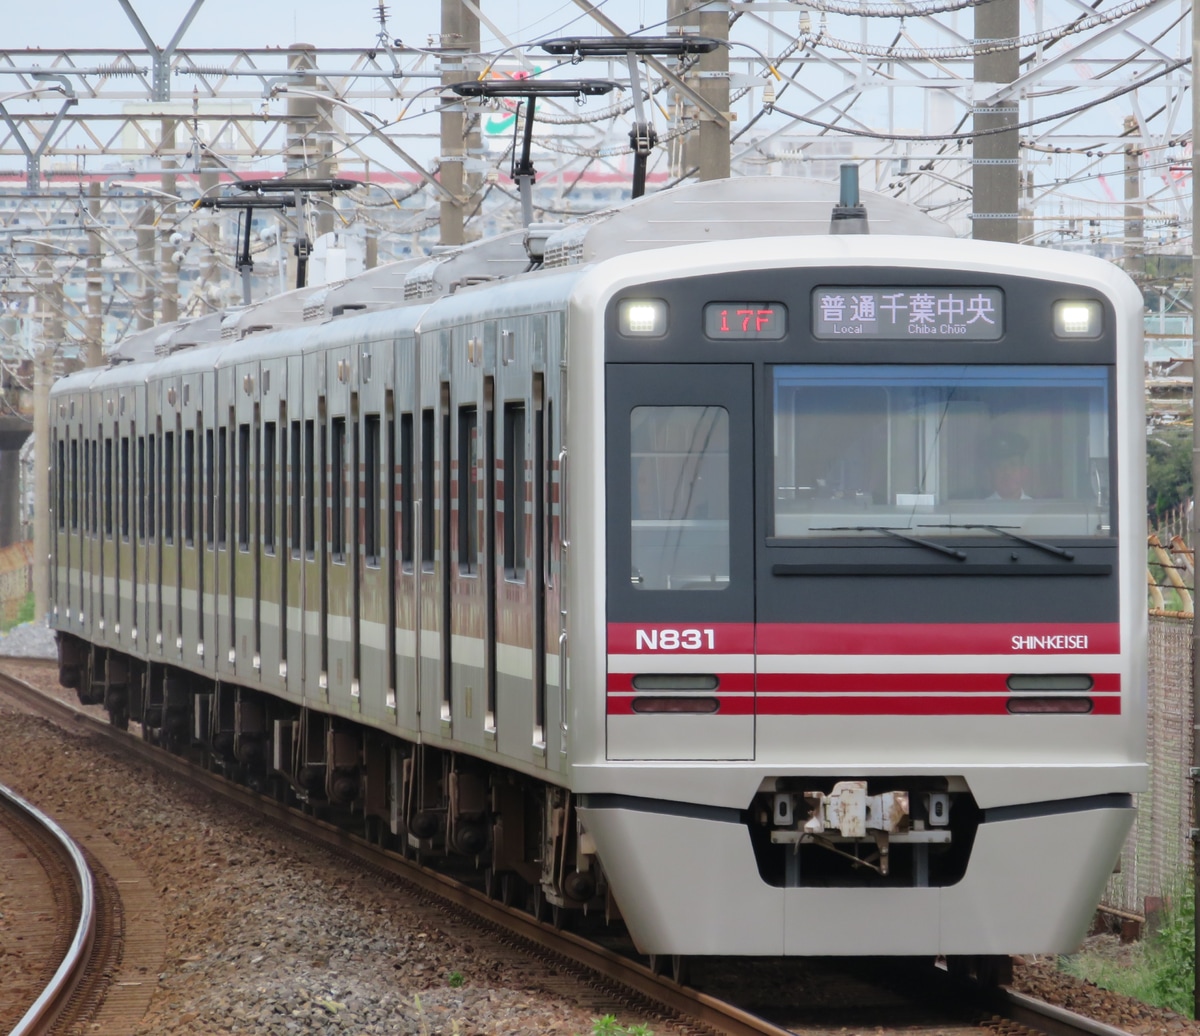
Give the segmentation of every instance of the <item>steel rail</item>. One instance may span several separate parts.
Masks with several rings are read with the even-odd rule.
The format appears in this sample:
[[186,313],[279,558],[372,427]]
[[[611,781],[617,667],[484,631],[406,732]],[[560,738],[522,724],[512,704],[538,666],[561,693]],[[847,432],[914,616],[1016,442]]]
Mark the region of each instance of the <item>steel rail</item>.
[[70,946],[51,980],[11,1032],[10,1036],[32,1036],[36,1033],[45,1032],[68,1000],[88,962],[94,938],[96,919],[96,901],[93,875],[79,847],[56,822],[7,787],[0,784],[0,796],[11,809],[24,814],[50,834],[68,860],[80,894],[80,917]]

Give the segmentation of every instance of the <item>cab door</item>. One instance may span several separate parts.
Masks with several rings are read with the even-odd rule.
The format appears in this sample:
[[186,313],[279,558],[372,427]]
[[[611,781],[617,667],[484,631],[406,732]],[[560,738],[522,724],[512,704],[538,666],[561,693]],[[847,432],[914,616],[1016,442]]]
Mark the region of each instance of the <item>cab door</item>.
[[754,757],[754,543],[753,368],[751,364],[689,365],[613,364],[607,368],[607,757],[611,759],[749,759]]

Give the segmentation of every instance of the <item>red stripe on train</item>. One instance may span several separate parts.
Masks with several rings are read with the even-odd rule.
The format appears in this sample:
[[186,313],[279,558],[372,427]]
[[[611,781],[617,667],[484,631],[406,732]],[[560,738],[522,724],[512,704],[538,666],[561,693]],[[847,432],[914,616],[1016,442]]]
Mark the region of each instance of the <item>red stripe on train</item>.
[[[1008,715],[1009,695],[938,695],[926,697],[888,697],[846,695],[824,696],[761,696],[756,697],[718,697],[718,712],[697,714],[699,718],[756,715],[764,717],[801,716],[993,716]],[[642,715],[632,709],[635,696],[609,695],[606,707],[607,715]],[[1093,697],[1091,715],[1121,715],[1120,696]],[[1043,719],[1046,714],[1031,714]],[[680,714],[664,713],[674,718]]]
[[[1009,696],[947,696],[883,698],[875,696],[757,697],[757,714],[761,716],[842,715],[873,716],[983,716],[1008,715]],[[1091,715],[1121,715],[1121,699],[1116,696],[1093,698]],[[1049,717],[1045,714],[1032,714],[1043,721]]]
[[[884,674],[868,673],[759,673],[756,678],[756,689],[760,692],[815,692],[854,693],[907,692],[978,692],[1008,693],[1008,673],[888,673]],[[1115,673],[1090,674],[1093,682],[1092,689],[1098,692],[1121,690],[1121,676]],[[1045,693],[1056,693],[1048,688]]]

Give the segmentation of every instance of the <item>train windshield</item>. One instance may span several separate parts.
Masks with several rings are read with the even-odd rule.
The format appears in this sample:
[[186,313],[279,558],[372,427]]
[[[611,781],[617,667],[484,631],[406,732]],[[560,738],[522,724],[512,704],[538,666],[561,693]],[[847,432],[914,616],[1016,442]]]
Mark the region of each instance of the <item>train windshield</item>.
[[990,535],[998,528],[1046,536],[1111,536],[1108,370],[1099,366],[778,366],[773,367],[774,477],[774,536],[782,539],[878,534],[881,528],[911,530],[925,538],[943,535]]

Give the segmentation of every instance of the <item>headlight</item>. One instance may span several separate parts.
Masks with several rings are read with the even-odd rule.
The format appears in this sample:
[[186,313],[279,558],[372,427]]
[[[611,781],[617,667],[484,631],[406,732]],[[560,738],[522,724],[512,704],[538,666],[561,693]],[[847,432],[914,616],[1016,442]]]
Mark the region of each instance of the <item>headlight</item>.
[[660,337],[667,332],[667,305],[663,299],[623,299],[618,305],[618,323],[620,334],[627,336],[650,337]]
[[1072,300],[1060,300],[1054,304],[1054,331],[1057,336],[1067,338],[1098,338],[1101,332],[1102,312],[1100,302],[1093,300],[1076,301]]

